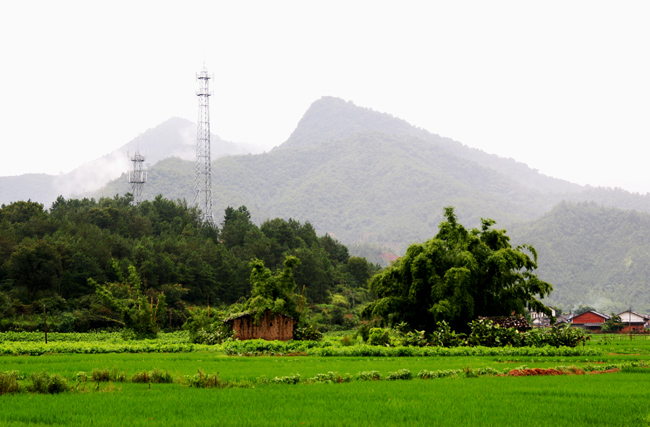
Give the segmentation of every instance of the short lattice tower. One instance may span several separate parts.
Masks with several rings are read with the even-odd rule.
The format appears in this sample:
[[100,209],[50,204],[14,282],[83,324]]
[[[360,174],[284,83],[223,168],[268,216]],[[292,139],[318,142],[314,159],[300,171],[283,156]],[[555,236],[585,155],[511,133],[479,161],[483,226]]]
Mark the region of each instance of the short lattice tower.
[[142,194],[144,185],[147,181],[147,171],[144,170],[144,166],[145,156],[140,153],[137,148],[133,156],[127,154],[133,164],[132,170],[128,171],[127,182],[132,185],[133,203],[136,206],[141,203],[143,199]]

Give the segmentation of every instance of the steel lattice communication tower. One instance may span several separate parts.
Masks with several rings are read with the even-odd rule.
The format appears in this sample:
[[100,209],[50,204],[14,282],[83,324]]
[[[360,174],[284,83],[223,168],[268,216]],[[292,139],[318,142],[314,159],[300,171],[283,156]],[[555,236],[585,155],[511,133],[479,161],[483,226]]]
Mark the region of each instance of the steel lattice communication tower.
[[209,98],[211,95],[209,88],[209,80],[213,77],[208,74],[206,67],[204,66],[201,72],[197,73],[196,77],[199,82],[199,88],[196,93],[199,101],[199,108],[197,132],[196,157],[196,173],[194,191],[194,202],[201,211],[203,222],[211,225],[215,224],[212,211],[212,202],[211,185],[212,187],[211,172],[210,137],[209,102]]
[[127,182],[131,184],[133,196],[134,197],[133,204],[137,205],[142,202],[142,193],[144,184],[147,180],[147,172],[143,168],[143,164],[145,159],[144,155],[140,154],[136,148],[136,151],[132,157],[127,153],[133,165],[133,169],[128,172],[127,178]]

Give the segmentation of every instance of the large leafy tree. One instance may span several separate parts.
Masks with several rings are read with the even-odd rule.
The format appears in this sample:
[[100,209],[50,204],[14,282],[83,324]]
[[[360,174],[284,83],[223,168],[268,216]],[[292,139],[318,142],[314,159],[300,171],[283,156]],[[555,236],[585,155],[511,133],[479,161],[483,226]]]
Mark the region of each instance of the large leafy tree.
[[62,272],[62,267],[61,258],[56,248],[52,245],[41,239],[36,240],[25,239],[11,255],[6,264],[9,278],[13,280],[14,284],[19,287],[24,287],[27,291],[30,297],[36,297],[38,292],[53,292],[58,291],[58,286]]
[[533,272],[537,267],[537,255],[535,249],[528,245],[512,247],[505,231],[492,228],[495,221],[483,218],[481,228],[468,230],[458,223],[453,207],[447,207],[445,211],[445,219],[439,226],[439,232],[434,238],[423,243],[411,245],[404,256],[370,280],[370,286],[378,298],[363,311],[367,316],[379,316],[392,323],[406,322],[413,328],[430,331],[435,329],[437,322],[444,320],[457,330],[465,330],[468,322],[480,316],[493,316],[523,314],[527,309],[550,314],[550,310],[539,300],[552,292],[552,286],[538,278]]
[[109,283],[101,285],[92,279],[88,279],[90,285],[96,288],[96,293],[107,307],[121,315],[121,321],[115,320],[124,326],[124,335],[129,338],[141,339],[146,338],[155,338],[159,329],[159,322],[166,308],[166,301],[164,293],[155,292],[145,293],[142,288],[142,283],[133,264],[128,266],[129,275],[126,280],[122,274],[118,262],[114,260],[113,267],[118,278],[118,282]]

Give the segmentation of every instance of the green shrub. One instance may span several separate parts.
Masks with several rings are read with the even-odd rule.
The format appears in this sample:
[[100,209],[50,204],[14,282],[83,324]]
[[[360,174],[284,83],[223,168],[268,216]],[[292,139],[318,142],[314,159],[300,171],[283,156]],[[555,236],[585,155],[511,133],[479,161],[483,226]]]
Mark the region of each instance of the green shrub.
[[455,347],[463,345],[465,342],[465,334],[458,334],[454,331],[451,328],[447,322],[443,320],[443,321],[436,323],[436,330],[431,334],[430,338],[430,342],[433,346],[446,347]]
[[566,325],[558,326],[544,329],[540,329],[528,331],[525,335],[525,345],[539,347],[549,345],[555,347],[560,347],[564,346],[569,347],[576,347],[581,343],[584,345],[591,337],[587,335],[584,330],[578,328],[574,328],[567,324]]
[[156,368],[149,372],[145,370],[141,372],[136,372],[131,378],[131,382],[136,383],[173,383],[174,380],[168,371],[163,372]]
[[293,335],[294,340],[307,341],[318,341],[322,340],[322,333],[313,325],[306,325],[308,326],[294,328]]
[[89,378],[87,372],[83,371],[78,371],[73,378],[78,382],[80,383],[84,382],[83,383],[87,382]]
[[353,337],[349,335],[344,335],[340,340],[341,345],[344,346],[349,346],[354,345],[354,341]]
[[185,377],[188,383],[189,387],[202,388],[222,388],[228,384],[226,382],[222,382],[219,378],[218,373],[206,375],[203,371],[199,369],[195,375]]
[[395,372],[391,372],[386,376],[386,380],[410,380],[414,377],[411,371],[407,369],[401,369]]
[[93,382],[105,382],[110,381],[110,374],[108,369],[103,369],[94,368],[91,373],[90,380]]
[[417,375],[418,378],[423,379],[428,379],[445,378],[459,375],[460,370],[443,370],[435,371],[421,370]]
[[230,325],[223,322],[224,318],[224,313],[213,310],[210,312],[206,309],[196,308],[187,320],[183,325],[183,329],[188,331],[189,341],[193,343],[211,345],[220,344],[224,342],[232,340],[234,333]]
[[372,371],[367,371],[359,372],[356,377],[359,380],[370,381],[370,380],[374,381],[381,380],[381,375],[379,371],[374,370]]
[[70,388],[65,379],[60,374],[53,374],[51,375],[44,371],[39,373],[32,373],[30,377],[32,384],[27,387],[28,391],[33,393],[50,394],[57,394],[69,390]]
[[280,377],[275,377],[269,381],[270,383],[275,384],[296,384],[300,383],[301,379],[301,378],[300,374],[294,374],[292,375]]
[[395,331],[397,335],[397,341],[398,345],[406,347],[423,347],[429,344],[424,331],[417,331],[419,330],[410,331],[406,330],[407,325],[404,321],[395,327]]
[[20,391],[20,388],[18,382],[18,371],[6,371],[4,372],[0,372],[0,395],[11,393],[16,393]]
[[[117,367],[113,367],[111,370],[105,369],[100,369],[96,368],[91,371],[90,381],[95,382],[106,382],[110,381],[117,382],[122,382],[126,381],[126,373],[117,369]],[[77,378],[81,374],[86,375],[85,372],[77,374]]]
[[478,319],[469,324],[471,332],[468,336],[467,341],[468,345],[472,346],[501,347],[509,345],[516,347],[524,345],[525,339],[523,334],[513,328],[503,328],[489,319]]
[[369,345],[380,346],[386,346],[390,344],[389,330],[380,328],[371,328],[369,332],[368,343]]
[[348,373],[342,376],[337,372],[333,372],[331,371],[326,374],[318,374],[314,377],[307,379],[306,383],[338,383],[349,382],[353,379]]
[[370,332],[370,330],[372,327],[370,323],[366,321],[362,321],[364,322],[361,322],[355,334],[355,338],[360,336],[361,337],[363,342],[367,342],[369,338]]

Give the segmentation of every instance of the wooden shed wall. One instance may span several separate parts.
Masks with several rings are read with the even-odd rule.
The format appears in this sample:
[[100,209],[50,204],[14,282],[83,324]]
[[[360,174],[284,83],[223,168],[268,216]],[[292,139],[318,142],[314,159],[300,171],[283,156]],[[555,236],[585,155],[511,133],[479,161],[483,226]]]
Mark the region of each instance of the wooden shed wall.
[[233,329],[235,333],[234,339],[244,340],[253,339],[278,340],[289,340],[293,339],[293,318],[282,315],[277,315],[267,312],[256,326],[253,316],[248,315],[237,318],[231,320]]

